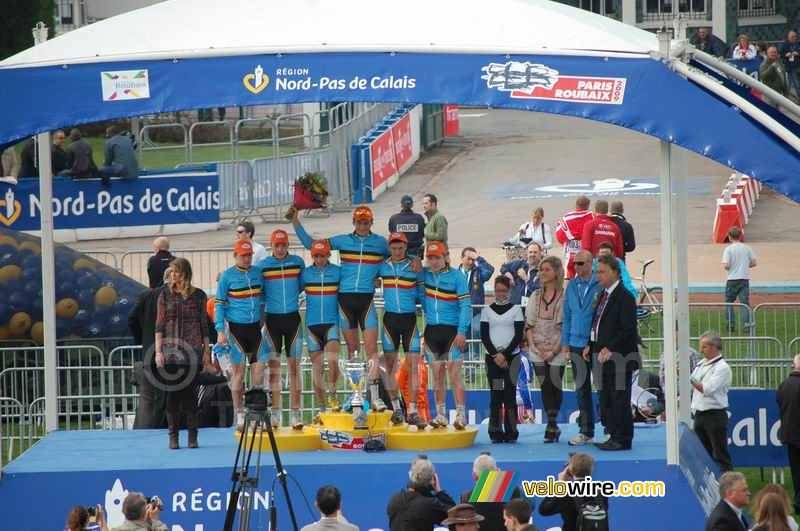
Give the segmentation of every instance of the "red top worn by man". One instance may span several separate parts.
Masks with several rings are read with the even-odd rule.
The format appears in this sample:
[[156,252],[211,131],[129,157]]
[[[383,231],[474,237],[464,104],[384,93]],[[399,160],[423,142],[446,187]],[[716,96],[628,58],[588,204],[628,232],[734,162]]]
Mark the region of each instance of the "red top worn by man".
[[593,214],[588,210],[590,203],[589,197],[581,196],[576,199],[576,209],[565,214],[557,223],[556,238],[564,247],[564,258],[567,264],[567,268],[568,278],[572,278],[576,275],[573,266],[573,258],[581,249],[581,241],[584,225],[593,219]]
[[608,215],[609,208],[607,200],[598,200],[595,202],[594,215],[594,219],[586,223],[583,228],[583,232],[581,242],[581,249],[590,251],[594,257],[598,257],[599,245],[604,242],[610,242],[613,246],[613,253],[618,258],[624,257],[624,247],[622,237],[619,228],[616,224]]

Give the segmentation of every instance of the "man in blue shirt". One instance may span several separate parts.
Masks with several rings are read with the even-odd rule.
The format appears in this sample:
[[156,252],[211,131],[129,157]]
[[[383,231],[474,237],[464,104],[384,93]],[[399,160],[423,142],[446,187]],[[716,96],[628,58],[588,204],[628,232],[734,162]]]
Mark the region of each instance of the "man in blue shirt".
[[139,164],[131,141],[128,137],[121,135],[122,131],[119,126],[113,125],[107,128],[106,133],[107,141],[105,145],[105,161],[103,166],[98,169],[98,173],[101,175],[105,186],[112,186],[109,177],[122,177],[125,179],[138,179],[140,172]]
[[599,293],[602,289],[593,270],[593,260],[590,251],[582,250],[573,257],[573,265],[577,275],[567,285],[563,307],[562,334],[562,354],[570,359],[575,381],[576,395],[579,411],[579,433],[569,441],[570,445],[576,446],[594,443],[594,409],[592,401],[591,368],[591,357],[588,362],[582,357],[583,350],[589,344],[591,325]]
[[538,269],[541,257],[542,251],[540,244],[536,242],[531,242],[527,248],[527,259],[520,259],[511,261],[506,263],[501,266],[500,273],[508,278],[511,282],[510,300],[512,304],[522,305],[523,309],[527,306],[528,299],[535,290],[539,288],[538,275]]

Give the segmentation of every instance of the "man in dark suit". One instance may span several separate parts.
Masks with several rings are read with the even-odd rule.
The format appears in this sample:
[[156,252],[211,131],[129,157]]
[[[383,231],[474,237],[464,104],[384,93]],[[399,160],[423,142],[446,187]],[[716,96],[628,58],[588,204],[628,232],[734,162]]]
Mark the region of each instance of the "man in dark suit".
[[736,472],[726,472],[719,478],[719,493],[722,498],[710,514],[705,527],[705,531],[745,531],[750,528],[751,523],[745,510],[750,500],[750,492],[743,474]]
[[630,450],[633,437],[633,418],[631,410],[631,391],[632,373],[640,367],[637,339],[636,301],[633,296],[620,282],[621,267],[614,255],[600,255],[597,260],[596,272],[599,282],[605,289],[599,294],[590,334],[590,343],[582,353],[587,361],[591,358],[594,381],[599,384],[601,416],[609,436],[607,441],[595,445],[602,450]]
[[794,359],[792,372],[780,385],[777,392],[777,400],[780,412],[781,422],[780,440],[782,444],[786,445],[795,494],[794,501],[795,512],[800,514],[800,353]]
[[140,358],[136,363],[142,365],[142,377],[138,378],[140,395],[133,429],[157,429],[166,427],[165,413],[166,409],[166,396],[163,390],[158,386],[153,384],[157,383],[155,359],[155,326],[157,311],[157,301],[161,292],[169,287],[171,270],[167,268],[162,274],[164,283],[161,287],[142,292],[136,304],[131,311],[128,318],[128,324],[134,340],[134,344],[142,346]]

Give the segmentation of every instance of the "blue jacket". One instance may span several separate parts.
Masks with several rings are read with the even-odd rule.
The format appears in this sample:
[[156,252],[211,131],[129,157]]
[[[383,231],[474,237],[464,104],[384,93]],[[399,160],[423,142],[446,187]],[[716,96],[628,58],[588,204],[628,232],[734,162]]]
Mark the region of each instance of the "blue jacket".
[[[506,272],[510,272],[514,278],[514,284],[511,288],[510,293],[510,302],[513,304],[522,304],[522,296],[530,297],[536,289],[539,289],[538,269],[533,269],[531,274],[527,258],[524,258],[505,263],[501,266],[500,273],[504,275]],[[524,269],[528,274],[528,278],[527,282],[522,282],[521,278],[516,274],[520,268]]]
[[458,327],[458,333],[464,335],[468,332],[471,324],[472,316],[469,293],[466,278],[461,272],[453,269],[449,265],[437,274],[424,267],[425,297],[424,309],[426,326],[440,324]]
[[217,333],[225,330],[225,321],[240,324],[247,324],[260,321],[260,306],[262,295],[262,270],[256,266],[251,266],[248,270],[243,270],[234,265],[221,273],[217,288],[216,295],[214,320]]
[[417,273],[411,271],[412,262],[410,258],[397,262],[390,257],[381,264],[379,272],[383,285],[384,311],[392,313],[416,313],[416,302],[424,300],[424,270]]
[[588,281],[584,282],[577,276],[570,280],[565,291],[565,298],[563,306],[562,335],[562,346],[581,348],[587,346],[590,338],[591,325],[595,309],[598,303],[598,297],[603,288],[593,272]]
[[308,266],[302,271],[300,279],[306,295],[306,312],[305,317],[307,327],[320,324],[334,324],[338,322],[338,291],[341,274],[340,266],[329,263],[325,268],[321,269],[315,265]]
[[458,271],[466,278],[471,300],[471,304],[478,305],[485,305],[484,283],[490,279],[494,272],[495,268],[482,257],[478,255],[475,265],[470,269],[468,273],[464,271],[463,266],[459,264]]
[[262,270],[262,277],[263,281],[262,292],[267,313],[282,314],[290,313],[299,311],[300,276],[306,265],[301,257],[291,254],[280,260],[271,255],[255,264]]
[[[620,280],[625,288],[634,295],[634,300],[638,300],[638,293],[637,289],[633,286],[631,277],[627,269],[625,262],[619,258],[615,258],[620,266],[621,270],[620,275]],[[592,272],[596,274],[597,258],[594,258],[593,263]]]
[[[378,275],[380,266],[384,259],[390,255],[386,237],[371,233],[364,237],[360,237],[353,232],[335,236],[327,239],[332,249],[340,251],[341,272],[340,293],[374,293],[375,289],[374,281]],[[312,244],[316,239],[307,232],[301,224],[295,228],[296,234],[305,248],[310,250]]]

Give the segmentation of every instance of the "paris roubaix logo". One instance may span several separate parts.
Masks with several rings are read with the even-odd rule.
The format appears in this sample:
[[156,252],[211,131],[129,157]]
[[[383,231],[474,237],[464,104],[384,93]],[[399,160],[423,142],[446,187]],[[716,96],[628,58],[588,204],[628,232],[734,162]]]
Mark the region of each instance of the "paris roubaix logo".
[[561,76],[558,71],[542,64],[514,61],[503,63],[491,63],[481,69],[485,74],[480,77],[485,80],[488,88],[510,93],[510,97],[522,99],[536,99],[584,103],[620,105],[624,102],[626,78],[571,76]]
[[594,180],[590,183],[560,184],[542,186],[534,188],[535,194],[513,195],[508,199],[541,199],[559,197],[585,195],[593,196],[616,195],[659,195],[659,185],[652,182],[634,181],[626,179],[609,178],[609,179]]

